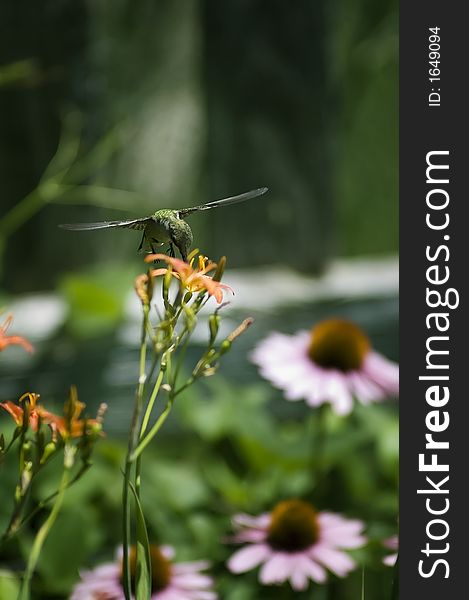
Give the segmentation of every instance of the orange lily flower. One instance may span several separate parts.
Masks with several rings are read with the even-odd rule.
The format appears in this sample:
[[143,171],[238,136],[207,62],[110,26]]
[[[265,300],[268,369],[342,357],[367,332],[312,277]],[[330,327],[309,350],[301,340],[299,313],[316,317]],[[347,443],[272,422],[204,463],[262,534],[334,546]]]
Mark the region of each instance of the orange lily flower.
[[[218,281],[214,281],[213,278],[207,275],[210,271],[214,271],[217,267],[217,263],[211,262],[205,257],[199,256],[198,263],[198,267],[194,269],[193,265],[195,258],[195,253],[193,252],[189,264],[180,259],[175,258],[162,254],[154,254],[148,255],[145,259],[146,262],[151,262],[155,260],[163,260],[171,267],[171,274],[181,281],[182,285],[190,292],[198,292],[204,290],[208,292],[209,296],[213,296],[219,304],[222,302],[224,291],[228,290],[233,293],[233,290],[228,286]],[[165,275],[170,269],[164,268],[158,268],[151,272],[152,277]]]
[[0,351],[2,351],[6,348],[11,345],[21,345],[26,351],[31,352],[33,351],[33,347],[27,340],[20,336],[7,336],[6,333],[8,329],[11,324],[13,319],[12,315],[9,315],[6,319],[4,323],[0,327]]
[[18,404],[8,401],[0,403],[0,407],[4,409],[11,415],[17,426],[23,426],[24,420],[25,410],[19,405],[27,399],[29,402],[29,410],[27,411],[29,415],[29,424],[33,431],[37,431],[39,422],[40,420],[45,423],[49,422],[50,417],[55,417],[40,405],[36,403],[39,398],[39,394],[33,393],[25,393],[19,399]]
[[23,426],[24,420],[25,410],[19,405],[27,399],[29,402],[29,407],[27,411],[29,418],[29,425],[33,431],[37,431],[39,426],[39,422],[49,425],[54,435],[58,432],[62,438],[72,437],[82,437],[86,423],[87,431],[101,429],[101,418],[96,419],[82,420],[78,418],[86,404],[76,400],[76,391],[71,393],[75,395],[71,401],[71,414],[68,419],[50,412],[37,402],[40,396],[34,393],[26,393],[21,396],[17,404],[10,401],[0,403],[0,406],[10,414],[17,426]]
[[55,417],[53,425],[60,434],[62,438],[73,437],[71,438],[81,437],[85,432],[85,426],[86,428],[86,433],[93,431],[99,432],[102,427],[101,422],[102,418],[84,420],[79,418],[82,412],[85,407],[84,403],[78,400],[76,389],[72,386],[67,408],[69,415],[68,417]]

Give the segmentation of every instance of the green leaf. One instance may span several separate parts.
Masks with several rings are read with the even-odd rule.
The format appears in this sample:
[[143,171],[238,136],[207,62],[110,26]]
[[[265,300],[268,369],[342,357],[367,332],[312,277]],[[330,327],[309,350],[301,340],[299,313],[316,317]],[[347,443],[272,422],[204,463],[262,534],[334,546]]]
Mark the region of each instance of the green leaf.
[[148,600],[151,596],[151,560],[150,547],[145,520],[140,501],[134,486],[129,482],[130,487],[135,499],[137,532],[137,541],[135,587],[135,594],[136,600]]

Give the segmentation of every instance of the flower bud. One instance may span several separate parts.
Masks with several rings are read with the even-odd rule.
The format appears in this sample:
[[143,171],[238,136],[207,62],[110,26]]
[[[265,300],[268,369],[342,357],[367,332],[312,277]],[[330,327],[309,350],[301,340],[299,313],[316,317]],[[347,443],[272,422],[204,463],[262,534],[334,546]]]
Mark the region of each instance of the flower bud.
[[21,473],[20,482],[20,488],[19,492],[21,497],[24,495],[31,481],[32,477],[32,461],[27,461],[24,465],[23,469]]
[[165,306],[167,309],[166,305],[169,304],[169,293],[172,277],[172,270],[171,266],[169,266],[163,278],[162,293]]
[[21,487],[22,486],[18,485],[15,487],[14,500],[16,504],[21,500]]
[[210,366],[211,365],[206,365],[201,375],[204,377],[209,377],[215,374],[218,369],[218,365]]
[[148,275],[144,274],[140,274],[142,275],[137,276],[134,283],[134,287],[137,294],[143,305],[149,304],[148,285]]
[[64,449],[64,468],[69,469],[73,467],[75,456],[77,449],[75,446],[66,445]]
[[217,354],[216,349],[210,348],[202,357],[199,361],[194,369],[193,374],[194,377],[199,377],[204,375],[204,371],[212,367],[211,363],[215,358]]
[[187,329],[191,330],[195,327],[196,323],[196,316],[194,310],[190,307],[186,305],[184,307],[185,324],[187,328]]
[[243,334],[254,321],[254,318],[249,317],[244,320],[234,331],[232,331],[222,343],[219,350],[220,356],[224,354],[230,350],[233,341],[238,337]]
[[[167,315],[169,315],[169,318],[173,317],[175,313],[175,310],[172,304],[166,299],[164,299],[164,305],[166,312],[167,310]],[[163,329],[165,328],[164,323],[164,322],[159,326]]]
[[45,463],[51,455],[55,452],[57,448],[55,443],[53,442],[49,442],[45,447],[43,453],[41,457],[40,462],[41,465]]
[[107,404],[103,402],[99,406],[96,419],[97,422],[102,425],[104,418],[104,416],[107,410],[108,406]]
[[217,313],[213,313],[215,314],[210,315],[209,320],[210,339],[209,343],[211,347],[214,344],[216,337],[218,333],[220,322],[220,317]]
[[227,339],[231,342],[233,341],[242,334],[251,326],[254,321],[255,320],[251,317],[244,319],[243,321],[237,328],[228,335]]
[[86,430],[86,434],[89,436],[96,436],[101,434],[102,432],[103,426],[102,428],[102,423],[98,422],[94,422],[88,421],[87,423]]
[[230,350],[232,345],[232,342],[227,339],[225,339],[220,346],[219,352],[220,356],[221,356]]
[[218,261],[216,270],[213,276],[213,281],[217,281],[220,282],[224,273],[225,268],[226,264],[226,256],[222,256],[219,261]]
[[29,452],[31,448],[31,442],[28,440],[23,443],[23,451],[25,452]]
[[154,280],[151,274],[151,270],[149,269],[147,276],[147,304],[150,304],[151,301],[153,296],[154,286]]

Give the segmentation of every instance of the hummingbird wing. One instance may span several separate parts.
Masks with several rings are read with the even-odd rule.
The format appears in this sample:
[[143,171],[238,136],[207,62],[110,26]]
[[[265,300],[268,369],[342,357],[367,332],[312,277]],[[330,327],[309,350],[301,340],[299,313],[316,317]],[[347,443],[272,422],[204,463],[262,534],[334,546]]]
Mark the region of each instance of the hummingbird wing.
[[112,221],[107,221],[87,223],[60,224],[58,227],[69,230],[81,231],[102,229],[109,228],[126,228],[138,230],[143,230],[152,218],[152,216],[148,217],[130,220]]
[[198,211],[208,210],[219,207],[242,202],[255,198],[264,194],[268,191],[268,187],[263,187],[234,196],[214,201],[194,207],[180,209],[177,211],[181,219],[188,215]]

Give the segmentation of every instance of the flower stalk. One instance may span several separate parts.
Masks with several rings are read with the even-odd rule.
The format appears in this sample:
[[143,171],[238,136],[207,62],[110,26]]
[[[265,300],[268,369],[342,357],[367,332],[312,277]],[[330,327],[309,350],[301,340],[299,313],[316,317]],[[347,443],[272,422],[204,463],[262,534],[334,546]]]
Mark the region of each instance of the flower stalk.
[[[3,460],[7,451],[17,442],[18,480],[14,495],[14,506],[6,529],[0,538],[2,542],[13,537],[26,521],[30,519],[32,515],[23,516],[31,491],[37,476],[57,454],[69,446],[75,449],[81,460],[82,466],[68,484],[75,483],[86,471],[90,465],[90,457],[95,443],[101,434],[102,415],[105,407],[101,407],[96,419],[79,419],[80,415],[85,405],[78,401],[76,389],[72,386],[68,400],[65,404],[63,416],[52,413],[39,403],[39,394],[26,393],[21,396],[17,403],[9,401],[0,403],[0,408],[4,409],[13,419],[17,425],[10,441],[5,447],[2,457]],[[57,491],[38,504],[43,506],[56,497]],[[33,513],[37,512],[37,506]]]
[[[131,529],[130,500],[129,493],[131,480],[133,461],[131,457],[138,440],[140,415],[142,410],[146,379],[147,330],[149,317],[150,303],[150,296],[142,297],[143,312],[140,347],[139,374],[134,410],[131,427],[129,434],[128,446],[125,464],[122,498],[123,506],[123,587],[126,600],[131,600],[132,593],[131,586],[130,555],[129,551],[131,539]],[[136,472],[136,480],[140,477]]]
[[64,468],[56,497],[51,511],[37,533],[29,556],[18,598],[18,600],[29,600],[31,580],[33,574],[43,546],[46,539],[56,520],[61,508],[66,490],[69,484],[70,471],[73,466],[76,447],[66,444],[64,451]]
[[[124,470],[123,493],[123,566],[122,583],[126,600],[139,597],[139,582],[136,590],[132,590],[131,561],[132,526],[135,522],[138,545],[145,546],[145,537],[139,534],[145,527],[143,514],[140,509],[141,479],[141,464],[143,452],[159,432],[171,413],[176,397],[201,377],[211,375],[215,372],[220,358],[230,347],[233,340],[249,326],[252,320],[247,320],[216,348],[216,340],[220,319],[219,310],[222,306],[223,295],[231,289],[220,281],[224,270],[226,259],[221,259],[217,265],[200,255],[196,262],[197,250],[189,255],[188,263],[178,259],[160,254],[147,256],[145,261],[164,260],[167,266],[163,268],[152,269],[136,278],[135,289],[142,305],[142,320],[140,344],[139,374]],[[220,306],[209,318],[209,337],[207,346],[193,367],[184,383],[179,383],[191,337],[197,323],[198,314],[212,296]],[[161,294],[162,310],[156,312],[158,319],[154,326],[151,321],[151,304],[155,287],[154,280],[162,276]],[[151,426],[152,418],[156,410],[157,400],[163,390],[167,395],[166,404]],[[141,563],[149,553],[148,547],[144,552],[137,552],[137,572],[148,572],[147,565]],[[150,370],[147,375],[146,368],[149,347],[153,353]],[[131,491],[135,497],[135,512],[131,514]],[[172,283],[177,283],[177,289],[172,293]]]

